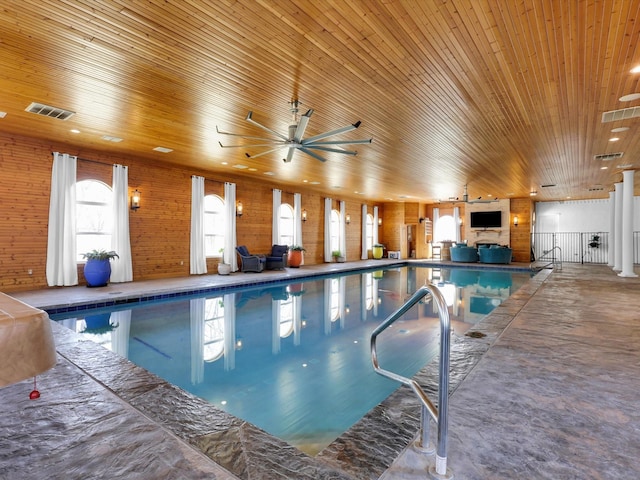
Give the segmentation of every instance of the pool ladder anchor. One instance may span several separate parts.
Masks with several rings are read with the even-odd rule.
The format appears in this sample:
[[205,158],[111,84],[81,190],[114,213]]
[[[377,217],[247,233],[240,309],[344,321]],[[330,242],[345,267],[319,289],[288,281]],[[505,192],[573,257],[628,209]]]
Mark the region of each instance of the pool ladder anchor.
[[[414,444],[418,449],[427,454],[436,454],[435,466],[429,466],[429,472],[432,477],[439,480],[453,480],[453,473],[447,466],[448,414],[451,326],[446,301],[435,285],[427,284],[419,289],[408,299],[406,303],[394,312],[386,319],[372,332],[370,341],[372,362],[375,372],[383,376],[399,382],[410,387],[421,402],[421,424],[419,438]],[[379,367],[376,344],[377,336],[406,313],[411,308],[430,293],[437,307],[440,320],[440,331],[441,337],[440,350],[438,402],[438,408],[434,405],[416,381]],[[429,428],[430,420],[434,421],[437,426],[437,441],[434,447],[429,438]]]

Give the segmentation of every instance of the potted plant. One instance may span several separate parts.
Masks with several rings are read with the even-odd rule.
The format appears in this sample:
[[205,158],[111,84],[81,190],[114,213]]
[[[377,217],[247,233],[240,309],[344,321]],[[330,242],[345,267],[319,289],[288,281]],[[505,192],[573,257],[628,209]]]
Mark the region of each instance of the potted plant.
[[346,259],[339,250],[336,250],[332,252],[332,256],[336,262],[342,263],[346,261]]
[[97,335],[109,332],[118,327],[120,325],[117,323],[111,323],[110,318],[112,313],[102,313],[104,314],[91,315],[85,316],[85,320],[86,328],[80,333],[85,333]]
[[373,258],[376,259],[380,259],[383,257],[384,245],[379,243],[377,243],[373,245],[372,250]]
[[306,249],[299,245],[294,245],[289,248],[288,257],[288,266],[293,268],[297,268],[301,265],[303,258],[303,253]]
[[224,248],[220,248],[221,259],[219,263],[218,264],[218,274],[221,275],[229,275],[231,272],[231,265],[224,262]]
[[87,283],[87,287],[99,287],[106,286],[110,280],[111,270],[110,260],[119,257],[115,251],[97,250],[93,250],[82,255],[87,261],[84,266],[84,275]]

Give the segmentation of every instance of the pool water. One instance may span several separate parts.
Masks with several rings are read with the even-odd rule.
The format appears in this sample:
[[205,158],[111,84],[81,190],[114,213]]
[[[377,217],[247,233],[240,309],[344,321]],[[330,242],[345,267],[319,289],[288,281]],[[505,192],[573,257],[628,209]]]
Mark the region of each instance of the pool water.
[[[57,321],[189,392],[313,455],[333,441],[399,387],[397,383],[376,374],[371,366],[370,333],[427,281],[437,284],[448,304],[453,329],[457,335],[464,333],[530,278],[530,274],[488,270],[444,269],[421,267],[403,267],[355,273],[288,284],[271,284],[196,297],[185,297],[170,301],[139,303],[134,307],[51,315]],[[425,298],[378,338],[378,357],[382,368],[410,377],[437,355],[439,346],[439,320],[437,311],[429,298]],[[93,326],[93,321],[103,321],[102,326]]]

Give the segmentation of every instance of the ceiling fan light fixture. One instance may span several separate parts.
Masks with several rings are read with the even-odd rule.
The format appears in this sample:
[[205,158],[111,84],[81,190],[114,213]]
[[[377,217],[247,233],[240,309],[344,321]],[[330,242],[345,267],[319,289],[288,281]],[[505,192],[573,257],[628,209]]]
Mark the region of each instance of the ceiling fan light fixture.
[[252,111],[249,111],[245,119],[246,121],[272,135],[272,137],[264,137],[238,134],[222,131],[216,126],[216,132],[221,135],[233,136],[245,139],[255,140],[258,142],[248,145],[225,145],[221,142],[218,142],[221,148],[242,148],[267,147],[267,149],[255,155],[245,153],[247,158],[256,158],[286,148],[288,153],[283,160],[286,164],[292,161],[294,153],[298,150],[322,162],[327,160],[317,152],[327,152],[353,156],[357,155],[357,151],[341,148],[345,145],[364,144],[372,143],[372,139],[350,140],[334,140],[320,141],[326,138],[348,132],[357,128],[361,125],[361,120],[356,123],[304,139],[304,134],[314,109],[310,109],[299,118],[298,111],[299,100],[290,101],[290,110],[292,114],[292,123],[288,127],[288,134],[284,135],[254,120]]

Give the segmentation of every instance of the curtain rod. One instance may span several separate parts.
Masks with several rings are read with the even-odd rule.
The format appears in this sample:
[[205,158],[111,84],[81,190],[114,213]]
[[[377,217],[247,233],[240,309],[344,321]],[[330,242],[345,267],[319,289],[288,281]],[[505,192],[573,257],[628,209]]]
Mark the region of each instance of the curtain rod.
[[[101,161],[89,159],[87,159],[76,156],[77,161],[81,161],[90,163],[94,163],[102,165],[112,166],[115,163],[106,163]],[[52,156],[56,155],[54,154],[60,152],[52,152]]]

